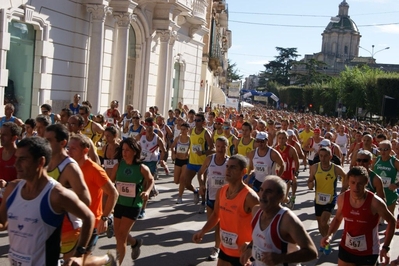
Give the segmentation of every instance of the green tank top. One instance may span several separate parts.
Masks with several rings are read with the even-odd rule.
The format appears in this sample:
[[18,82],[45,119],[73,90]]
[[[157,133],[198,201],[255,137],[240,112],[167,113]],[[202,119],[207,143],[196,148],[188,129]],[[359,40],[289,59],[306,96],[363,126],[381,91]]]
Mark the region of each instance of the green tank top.
[[387,205],[389,206],[395,203],[398,198],[398,194],[396,190],[393,191],[389,189],[390,184],[391,184],[395,183],[397,172],[397,171],[394,165],[395,163],[395,157],[392,156],[388,161],[383,161],[380,156],[378,156],[375,163],[373,171],[380,176],[382,180],[383,185],[386,198]]
[[119,195],[117,202],[119,204],[128,207],[142,207],[143,203],[143,199],[139,196],[143,190],[143,185],[144,177],[141,172],[141,164],[136,164],[128,165],[123,159],[119,164],[118,169],[116,175],[116,179],[115,184],[118,191]]
[[370,190],[371,192],[376,193],[376,190],[373,184],[374,177],[376,176],[375,171],[374,173],[371,169],[368,174],[369,174],[369,181],[367,185],[366,184],[366,189]]

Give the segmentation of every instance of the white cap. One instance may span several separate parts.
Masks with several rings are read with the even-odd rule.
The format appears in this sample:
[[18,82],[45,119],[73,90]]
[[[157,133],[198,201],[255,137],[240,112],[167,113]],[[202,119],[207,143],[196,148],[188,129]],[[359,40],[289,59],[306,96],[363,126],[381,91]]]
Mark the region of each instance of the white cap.
[[256,136],[256,139],[263,140],[268,139],[268,134],[265,132],[258,132]]
[[332,146],[331,145],[331,144],[330,140],[326,139],[323,139],[319,144],[319,146],[328,147]]
[[295,135],[294,131],[292,129],[288,129],[287,132],[288,136],[292,136]]

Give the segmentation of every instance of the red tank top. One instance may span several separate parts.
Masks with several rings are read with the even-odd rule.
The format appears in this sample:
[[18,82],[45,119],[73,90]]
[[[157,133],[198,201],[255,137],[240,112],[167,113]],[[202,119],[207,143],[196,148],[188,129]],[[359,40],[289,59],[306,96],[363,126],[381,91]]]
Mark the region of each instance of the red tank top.
[[245,200],[248,193],[250,193],[251,188],[246,185],[244,187],[233,199],[227,199],[226,193],[229,186],[225,185],[220,189],[219,202],[220,233],[221,237],[221,243],[220,248],[226,254],[233,257],[240,257],[240,247],[246,242],[250,242],[252,239],[252,232],[251,223],[252,217],[251,213],[246,213],[244,207]]
[[2,159],[2,154],[4,149],[2,146],[0,149],[0,171],[2,178],[3,179],[8,182],[9,182],[16,179],[17,177],[17,172],[15,167],[14,166],[16,159],[15,154],[9,159],[6,161]]
[[371,209],[371,204],[374,196],[372,192],[366,190],[366,199],[362,206],[358,208],[352,207],[350,203],[350,191],[345,191],[342,213],[345,221],[344,229],[340,245],[347,251],[356,256],[375,255],[379,255],[379,239],[378,230],[379,214],[372,214]]
[[[290,148],[294,149],[294,147],[287,143],[283,150],[280,149],[279,145],[275,146],[275,149],[280,153],[285,164],[285,170],[281,176],[284,180],[292,180],[293,176],[293,170],[292,172],[293,164],[293,159],[294,158],[290,157],[289,151],[290,153]],[[278,171],[275,172],[278,173]]]

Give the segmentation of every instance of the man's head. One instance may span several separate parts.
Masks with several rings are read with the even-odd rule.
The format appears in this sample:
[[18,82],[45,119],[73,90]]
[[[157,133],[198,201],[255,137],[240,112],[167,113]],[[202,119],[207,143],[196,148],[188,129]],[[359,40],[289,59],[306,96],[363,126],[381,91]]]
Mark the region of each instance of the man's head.
[[381,157],[385,160],[390,157],[390,153],[392,149],[392,145],[391,141],[387,140],[386,140],[379,142],[379,150]]
[[9,103],[7,103],[4,108],[5,108],[5,116],[8,117],[12,116],[15,110],[15,108],[13,104]]
[[239,154],[234,154],[236,155],[231,156],[228,161],[226,165],[226,181],[229,182],[236,182],[242,180],[242,177],[246,174],[247,170],[247,159],[243,156]]
[[227,121],[224,121],[223,126],[222,124],[223,131],[225,135],[230,136],[231,132],[231,122],[229,120],[225,120]]
[[79,102],[81,98],[82,97],[78,94],[75,94],[73,100],[73,101],[75,104],[79,103]]
[[91,111],[89,106],[85,105],[81,105],[79,108],[79,115],[80,115],[86,120],[87,120],[89,116]]
[[149,117],[145,119],[145,122],[146,132],[152,134],[153,132],[153,128],[155,125],[154,119],[151,117]]
[[252,125],[250,123],[246,122],[244,122],[242,126],[242,136],[246,138],[250,137],[252,130]]
[[321,147],[319,150],[319,157],[321,164],[325,165],[330,163],[330,162],[332,158],[332,152],[330,148],[328,147]]
[[72,115],[68,120],[68,128],[69,132],[74,133],[78,133],[82,130],[84,123],[84,118],[80,115]]
[[315,137],[319,137],[321,132],[320,128],[315,128],[313,131],[313,136]]
[[31,137],[22,139],[17,145],[17,150],[15,154],[16,158],[15,165],[17,172],[17,178],[23,179],[30,180],[35,176],[39,175],[43,169],[47,166],[50,161],[51,157],[51,147],[49,143],[46,139],[39,137]]
[[36,118],[36,125],[37,135],[40,137],[44,138],[44,135],[46,127],[50,125],[51,123],[50,117],[46,115],[38,115]]
[[259,120],[257,124],[257,129],[260,131],[266,131],[266,122],[263,120]]
[[196,127],[201,128],[203,125],[205,121],[205,118],[204,113],[200,112],[196,114],[195,115],[195,125]]
[[363,150],[363,149],[358,151],[356,161],[357,166],[362,166],[366,168],[366,169],[370,169],[369,168],[372,163],[372,158],[373,156],[371,152],[367,150]]
[[13,122],[5,122],[0,129],[0,131],[1,145],[4,147],[8,147],[6,148],[13,146],[20,135],[22,130],[18,125]]
[[216,146],[216,153],[218,154],[222,154],[222,155],[226,154],[226,152],[228,145],[228,139],[226,137],[222,136],[221,136],[216,139],[215,148]]
[[68,130],[64,125],[60,124],[54,124],[48,126],[45,131],[45,137],[49,142],[51,146],[54,155],[55,154],[56,154],[66,147],[67,144],[69,139],[69,134]]
[[268,138],[268,134],[265,132],[258,132],[255,139],[257,140],[255,140],[256,142],[258,147],[261,148],[265,148],[267,145]]
[[191,111],[190,109],[187,115],[190,120],[194,119],[194,118],[196,114],[195,110],[191,109]]
[[277,176],[273,175],[268,175],[266,179],[262,184],[259,190],[258,195],[260,200],[261,208],[264,209],[274,208],[278,206],[283,200],[286,192],[287,186],[284,180],[281,178]]
[[73,112],[68,108],[63,108],[60,113],[60,120],[61,124],[62,124],[66,125],[68,122],[69,117],[73,115]]
[[72,136],[71,135],[68,145],[68,153],[71,158],[78,162],[89,157],[87,157],[91,144],[90,146],[90,139],[84,135],[82,134],[76,134]]
[[30,118],[26,120],[24,124],[25,124],[25,131],[30,134],[32,134],[36,126],[36,123],[34,119]]
[[365,167],[361,166],[353,166],[355,167],[351,168],[347,174],[349,187],[352,195],[353,194],[359,196],[360,196],[364,195],[365,189],[366,186],[369,180],[368,170]]
[[278,131],[277,136],[277,141],[279,145],[284,145],[287,143],[288,137],[288,133],[286,131],[280,130],[282,131]]
[[43,104],[42,106],[41,104],[41,113],[44,115],[50,115],[52,110],[52,109],[51,105],[47,104]]

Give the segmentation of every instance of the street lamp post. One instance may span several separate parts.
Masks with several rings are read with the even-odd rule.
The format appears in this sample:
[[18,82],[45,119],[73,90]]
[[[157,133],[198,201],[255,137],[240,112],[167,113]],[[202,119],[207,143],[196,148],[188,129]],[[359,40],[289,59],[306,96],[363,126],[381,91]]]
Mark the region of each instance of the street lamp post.
[[375,54],[376,54],[384,50],[386,50],[390,49],[390,47],[386,47],[377,51],[374,51],[375,45],[372,45],[372,49],[371,52],[368,50],[360,46],[358,47],[366,51],[370,54],[372,59],[374,59]]

